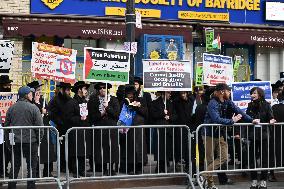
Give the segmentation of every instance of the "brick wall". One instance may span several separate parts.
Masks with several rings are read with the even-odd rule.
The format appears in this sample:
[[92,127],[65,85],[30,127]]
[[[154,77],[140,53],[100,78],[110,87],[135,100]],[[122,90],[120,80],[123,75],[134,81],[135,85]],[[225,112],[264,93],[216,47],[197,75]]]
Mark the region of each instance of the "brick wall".
[[25,14],[29,14],[30,12],[30,0],[0,0],[0,12],[3,13],[14,13]]

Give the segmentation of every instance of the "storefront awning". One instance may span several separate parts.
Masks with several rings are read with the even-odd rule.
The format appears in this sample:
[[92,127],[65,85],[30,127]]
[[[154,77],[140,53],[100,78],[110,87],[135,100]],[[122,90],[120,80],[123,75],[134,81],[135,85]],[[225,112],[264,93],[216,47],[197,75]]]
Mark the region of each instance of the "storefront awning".
[[[124,39],[126,34],[125,30],[126,26],[124,21],[114,21],[83,19],[57,18],[23,17],[3,17],[2,20],[4,32],[4,37],[29,36],[33,35],[37,37],[42,36],[56,36],[64,38],[103,39]],[[192,26],[187,25],[173,24],[143,23],[143,29],[136,29],[136,37],[139,38],[141,34],[171,35],[182,35],[185,42],[192,42]]]
[[240,25],[236,26],[232,25],[233,26],[228,26],[222,25],[224,26],[205,25],[206,24],[202,25],[202,29],[209,27],[213,28],[214,30],[215,36],[220,35],[221,42],[223,43],[236,44],[261,45],[265,46],[282,47],[284,46],[284,28],[274,27],[264,27],[266,26],[261,27],[245,26]]

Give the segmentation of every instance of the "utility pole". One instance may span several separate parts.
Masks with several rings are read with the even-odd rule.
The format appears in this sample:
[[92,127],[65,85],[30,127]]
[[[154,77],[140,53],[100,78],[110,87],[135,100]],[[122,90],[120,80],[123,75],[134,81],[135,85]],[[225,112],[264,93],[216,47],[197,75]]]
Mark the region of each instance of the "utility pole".
[[[130,42],[130,51],[131,49],[132,42],[135,42],[135,29],[136,25],[135,8],[135,0],[127,0],[126,7],[126,42]],[[129,78],[129,82],[130,84],[134,84],[134,54],[131,53],[130,56],[130,67]]]

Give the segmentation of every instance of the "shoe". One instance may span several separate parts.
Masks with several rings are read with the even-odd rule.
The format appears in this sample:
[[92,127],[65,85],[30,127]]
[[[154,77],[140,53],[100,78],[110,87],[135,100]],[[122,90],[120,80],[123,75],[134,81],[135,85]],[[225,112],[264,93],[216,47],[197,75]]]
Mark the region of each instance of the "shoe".
[[226,182],[220,182],[220,185],[233,185],[235,183],[230,179],[228,178]]
[[277,182],[277,180],[275,176],[276,175],[271,175],[270,173],[268,180],[270,182]]
[[259,185],[259,189],[267,189],[267,185],[266,181],[262,180],[261,181]]
[[257,180],[253,180],[251,185],[250,188],[251,189],[258,189],[258,185]]

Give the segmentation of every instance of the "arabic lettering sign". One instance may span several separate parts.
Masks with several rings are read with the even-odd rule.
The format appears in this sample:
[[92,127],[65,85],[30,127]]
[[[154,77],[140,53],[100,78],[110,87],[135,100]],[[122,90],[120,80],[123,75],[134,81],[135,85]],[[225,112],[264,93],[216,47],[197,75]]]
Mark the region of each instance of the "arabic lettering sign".
[[0,102],[1,118],[3,124],[5,121],[7,111],[11,105],[12,106],[18,99],[18,95],[14,93],[5,92],[1,92],[0,95]]
[[202,86],[203,84],[203,64],[202,62],[198,62],[196,65],[195,76],[195,86]]
[[69,83],[74,83],[75,81],[76,56],[77,52],[76,50],[60,47],[34,42],[33,41],[32,48],[31,71],[34,77],[38,79],[51,79],[57,81]]
[[251,89],[255,87],[258,87],[263,89],[265,93],[265,99],[269,102],[273,101],[272,100],[272,92],[271,85],[270,81],[252,81],[248,82],[236,82],[232,83],[232,100],[237,106],[243,110],[246,110],[249,102],[251,101],[250,92]]
[[204,53],[203,56],[203,80],[204,84],[209,85],[215,85],[219,83],[225,83],[229,85],[233,82],[233,68],[232,57],[219,55],[210,54]]
[[192,89],[192,79],[190,66],[190,62],[188,61],[181,61],[161,60],[143,60],[143,71],[144,89],[148,90],[165,91],[191,91]]
[[14,52],[14,42],[6,40],[0,40],[0,74],[4,75],[8,75],[10,70],[13,56]]
[[[284,25],[281,22],[265,21],[265,2],[268,0],[227,0],[229,1],[221,0],[170,0],[172,1],[164,0],[157,1],[151,0],[135,0],[135,7],[141,14],[142,18],[156,18],[164,20],[177,20],[182,19],[193,20],[216,21],[245,24],[259,24]],[[99,16],[125,16],[126,0],[107,1],[105,0],[52,0],[47,4],[39,0],[31,0],[31,14],[67,14],[76,15]]]
[[214,37],[214,29],[210,28],[205,28],[206,46],[206,52],[214,51],[213,45]]
[[94,48],[88,47],[84,47],[84,63],[83,76],[84,80],[92,82],[102,82],[122,84],[128,84],[129,80],[130,62],[130,56],[129,52],[123,51],[110,50]]

